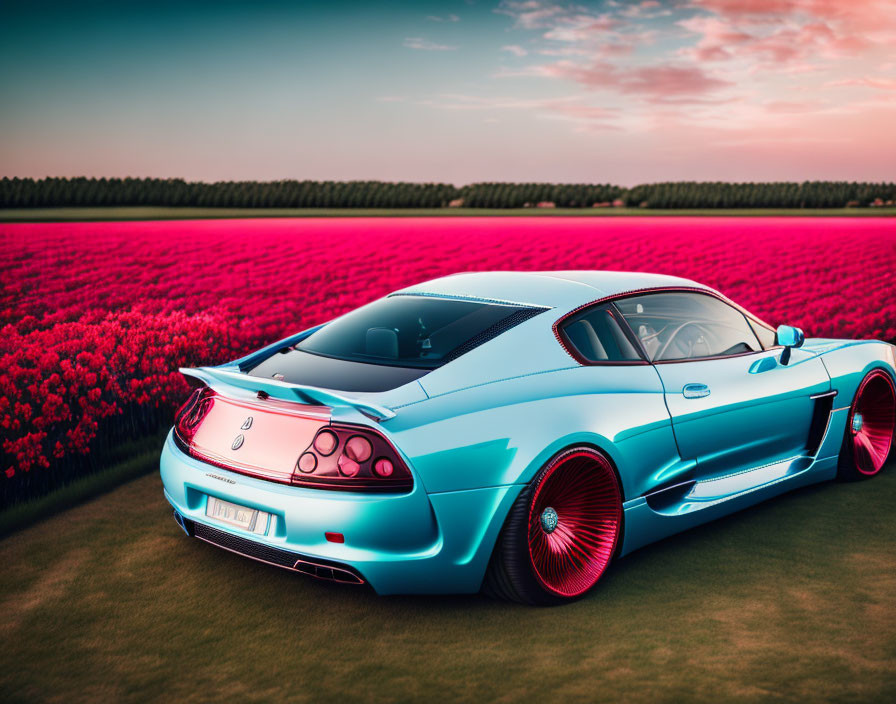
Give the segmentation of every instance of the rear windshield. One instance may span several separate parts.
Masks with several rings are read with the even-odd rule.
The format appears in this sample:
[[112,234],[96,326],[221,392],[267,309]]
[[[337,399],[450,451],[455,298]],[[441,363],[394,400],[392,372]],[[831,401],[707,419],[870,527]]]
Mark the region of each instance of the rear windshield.
[[384,365],[415,367],[430,369],[440,366],[543,310],[537,308],[411,295],[393,295],[356,310],[328,324],[298,344],[297,349],[310,353],[338,359]]

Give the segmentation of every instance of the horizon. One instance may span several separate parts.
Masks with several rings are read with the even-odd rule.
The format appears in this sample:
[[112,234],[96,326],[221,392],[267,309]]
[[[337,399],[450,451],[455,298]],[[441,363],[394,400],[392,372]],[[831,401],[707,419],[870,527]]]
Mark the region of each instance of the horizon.
[[283,2],[268,0],[248,6],[237,2],[95,2],[77,7],[54,2],[6,3],[0,34],[0,58],[9,69],[0,78],[3,95],[0,177],[182,178],[188,181],[369,180],[465,184],[484,182],[612,183],[624,186],[664,182],[894,181],[896,168],[896,0],[867,0],[846,4],[832,0],[645,0],[638,2],[553,3],[536,0],[501,1],[425,0],[417,3]]
[[829,179],[779,180],[740,181],[720,179],[712,180],[671,180],[626,184],[610,182],[558,181],[489,181],[477,180],[460,183],[430,180],[389,180],[349,178],[339,179],[312,179],[288,177],[277,179],[223,179],[215,181],[198,179],[190,179],[179,176],[110,176],[106,175],[88,176],[81,174],[72,176],[43,176],[39,177],[12,175],[0,175],[0,180],[15,181],[31,181],[38,183],[44,181],[75,181],[79,180],[98,181],[180,181],[189,186],[213,186],[225,184],[251,184],[264,185],[282,183],[309,183],[316,184],[329,183],[348,184],[355,183],[362,184],[366,183],[391,185],[438,186],[449,186],[459,190],[470,187],[490,184],[505,185],[584,186],[595,187],[606,186],[629,191],[645,186],[697,184],[702,185],[723,184],[727,186],[741,186],[783,184],[789,185],[822,184],[845,184],[890,186],[896,184],[896,176],[880,180],[865,179],[833,180]]

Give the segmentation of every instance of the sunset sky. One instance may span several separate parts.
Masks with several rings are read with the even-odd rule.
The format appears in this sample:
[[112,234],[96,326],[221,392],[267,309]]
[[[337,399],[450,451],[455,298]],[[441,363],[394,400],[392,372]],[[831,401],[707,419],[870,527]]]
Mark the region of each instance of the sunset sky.
[[638,183],[665,180],[896,180],[896,0],[671,0],[576,2],[474,0],[343,2],[80,2],[3,1],[0,12],[0,176],[171,176],[205,180],[308,178],[469,182],[482,180]]

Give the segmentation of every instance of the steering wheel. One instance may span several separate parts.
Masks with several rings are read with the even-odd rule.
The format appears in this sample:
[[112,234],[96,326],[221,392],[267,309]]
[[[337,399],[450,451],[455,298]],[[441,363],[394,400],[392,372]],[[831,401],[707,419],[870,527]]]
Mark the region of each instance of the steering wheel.
[[[663,360],[668,350],[674,343],[680,354],[673,358],[690,358],[710,355],[709,340],[713,338],[711,331],[697,321],[688,321],[677,327],[670,335],[665,343],[654,357],[655,360]],[[695,354],[696,345],[707,346],[704,354]]]

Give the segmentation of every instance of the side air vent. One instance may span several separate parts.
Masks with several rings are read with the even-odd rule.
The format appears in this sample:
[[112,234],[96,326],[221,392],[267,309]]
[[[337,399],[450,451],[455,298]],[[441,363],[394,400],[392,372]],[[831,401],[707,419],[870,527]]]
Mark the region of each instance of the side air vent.
[[838,394],[834,391],[830,392],[813,397],[815,404],[807,441],[806,456],[815,456],[818,452],[823,441],[828,425],[833,406],[834,397]]

